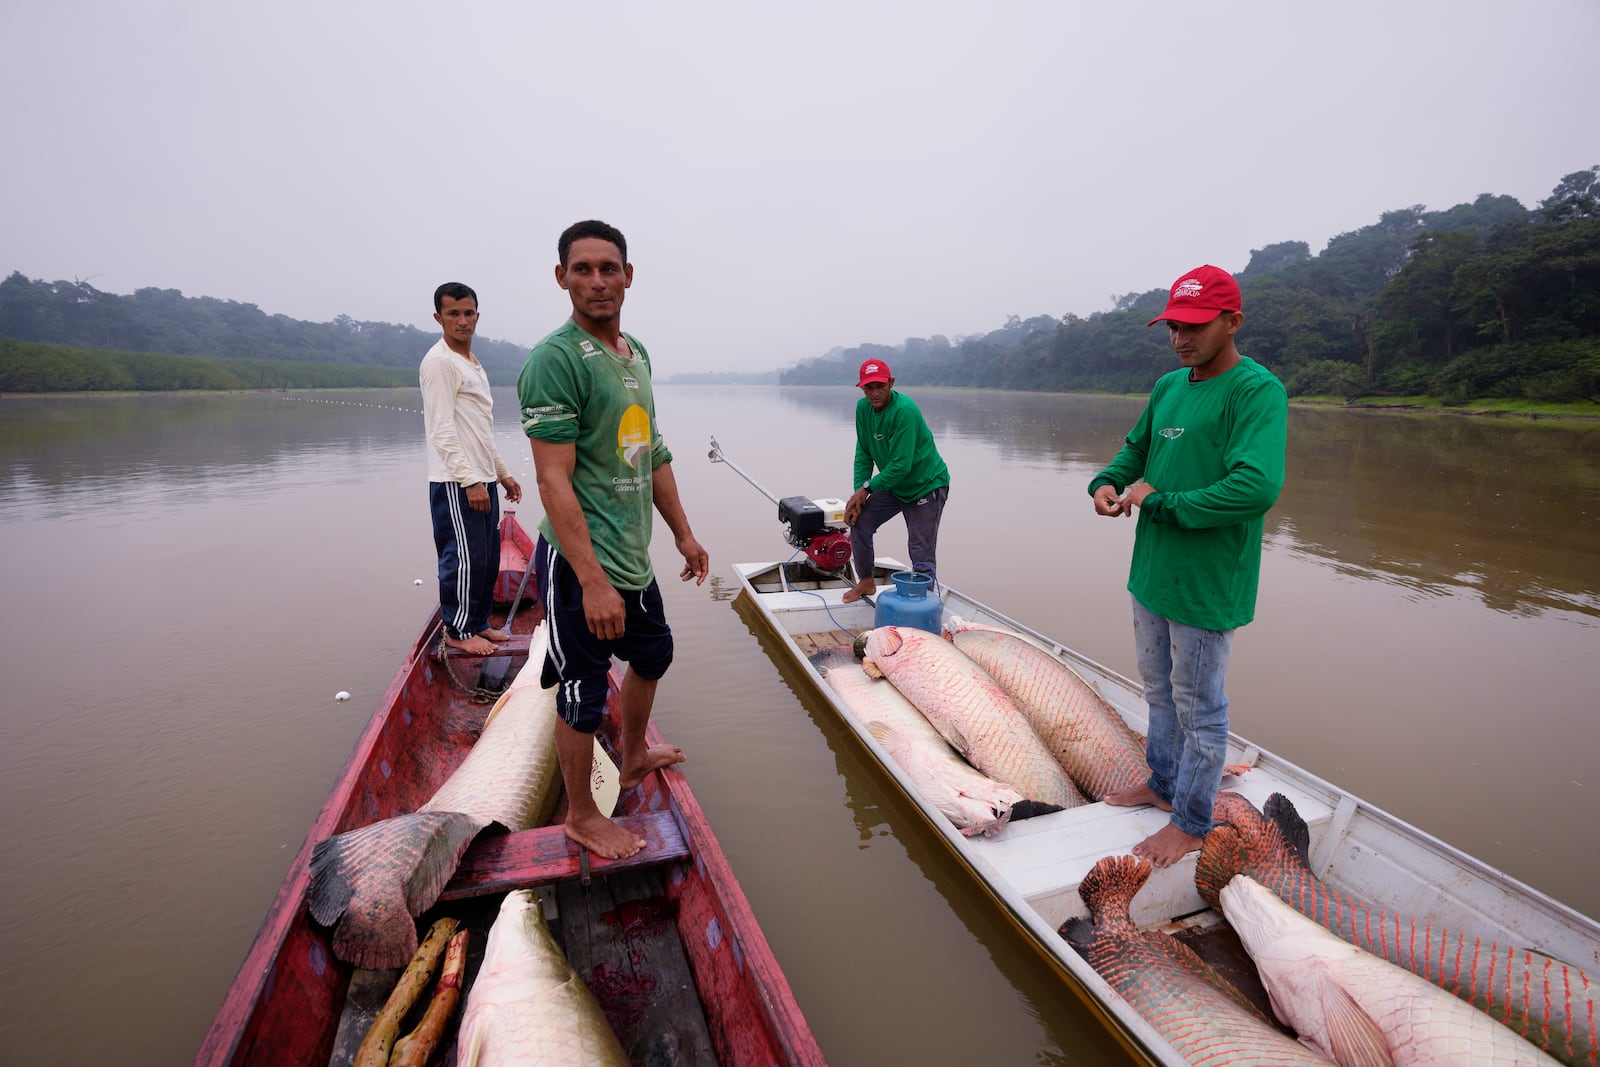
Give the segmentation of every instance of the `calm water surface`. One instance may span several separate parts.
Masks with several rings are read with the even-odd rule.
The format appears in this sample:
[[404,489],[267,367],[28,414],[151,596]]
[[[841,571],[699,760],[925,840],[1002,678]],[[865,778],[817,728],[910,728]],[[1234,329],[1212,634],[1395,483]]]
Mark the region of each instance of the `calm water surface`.
[[[304,833],[396,667],[431,610],[433,554],[426,512],[420,405],[412,391],[0,400],[0,637],[0,796],[6,801],[0,881],[0,1060],[173,1064],[190,1060]],[[1239,634],[1230,685],[1234,729],[1586,913],[1600,913],[1595,871],[1600,772],[1600,427],[1295,409],[1291,416],[1288,488],[1270,516],[1257,621]],[[686,770],[831,1062],[1099,1064],[1115,1053],[1090,1016],[1005,926],[899,797],[881,786],[817,697],[776,666],[735,599],[730,563],[787,556],[773,505],[726,467],[706,461],[708,437],[775,495],[848,495],[854,390],[660,387],[658,405],[691,521],[713,557],[713,582],[664,589],[680,652],[656,703],[662,730],[691,754]],[[941,547],[943,577],[1125,674],[1135,674],[1125,580],[1133,523],[1095,518],[1084,488],[1139,412],[1139,400],[915,390],[953,472]],[[533,479],[509,390],[497,395],[504,455],[527,484]],[[883,531],[883,552],[904,556],[903,526]],[[657,569],[677,573],[664,536]]]

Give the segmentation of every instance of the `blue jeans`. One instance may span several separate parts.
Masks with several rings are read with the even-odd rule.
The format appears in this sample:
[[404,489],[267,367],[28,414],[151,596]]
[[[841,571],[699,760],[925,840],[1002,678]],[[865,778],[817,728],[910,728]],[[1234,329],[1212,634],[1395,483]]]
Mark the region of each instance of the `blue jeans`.
[[1148,783],[1157,796],[1172,804],[1171,822],[1184,832],[1200,838],[1211,829],[1214,798],[1220,787],[1229,729],[1224,681],[1231,654],[1234,630],[1205,630],[1155,615],[1133,597],[1133,617],[1138,665],[1150,714],[1145,757],[1152,772]]

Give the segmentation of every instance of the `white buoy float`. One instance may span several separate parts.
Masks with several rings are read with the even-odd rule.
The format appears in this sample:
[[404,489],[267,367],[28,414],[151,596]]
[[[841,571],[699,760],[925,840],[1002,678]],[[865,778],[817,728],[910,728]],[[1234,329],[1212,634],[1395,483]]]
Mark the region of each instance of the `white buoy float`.
[[341,703],[349,701],[351,698],[351,694],[347,691],[342,690],[336,693],[335,700]]
[[415,579],[413,584],[416,586],[420,586],[423,584],[423,580],[419,578]]

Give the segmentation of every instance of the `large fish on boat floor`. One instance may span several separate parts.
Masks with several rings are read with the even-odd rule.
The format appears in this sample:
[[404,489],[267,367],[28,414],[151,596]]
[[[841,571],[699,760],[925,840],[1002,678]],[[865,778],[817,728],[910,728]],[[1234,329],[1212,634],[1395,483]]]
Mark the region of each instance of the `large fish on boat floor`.
[[1027,716],[1028,720],[1075,784],[1090,801],[1099,801],[1116,790],[1146,785],[1150,774],[1145,758],[1145,742],[1098,692],[1062,661],[1015,634],[953,622],[948,631],[955,646],[993,677]]
[[1080,884],[1079,892],[1091,915],[1068,920],[1060,932],[1080,955],[1191,1064],[1201,1067],[1320,1065],[1326,1067],[1331,1062],[1279,1031],[1261,1012],[1186,945],[1163,933],[1138,930],[1130,915],[1131,902],[1152,871],[1149,863],[1132,855],[1100,859]]
[[1213,812],[1214,827],[1204,840],[1196,868],[1196,889],[1215,907],[1222,888],[1237,874],[1247,874],[1298,912],[1352,944],[1413,973],[1489,1015],[1569,1067],[1596,1067],[1600,1060],[1596,1042],[1597,996],[1600,985],[1581,969],[1536,952],[1424,924],[1328,888],[1312,873],[1308,861],[1309,832],[1288,798],[1273,793],[1260,813],[1242,795],[1218,793]]
[[1275,1013],[1308,1044],[1344,1065],[1459,1065],[1465,1067],[1531,1067],[1558,1063],[1533,1045],[1477,1009],[1409,971],[1365,952],[1300,914],[1247,875],[1237,875],[1219,891],[1221,909],[1255,963]]
[[548,929],[538,898],[530,889],[509,892],[488,935],[484,958],[468,995],[457,1041],[457,1062],[463,1067],[627,1067],[630,1061],[592,993],[567,960]]
[[810,660],[822,673],[825,682],[928,798],[965,835],[991,835],[1007,825],[1014,805],[1025,799],[1014,787],[994,780],[969,765],[903,695],[889,681],[871,678],[846,647],[821,650]]
[[885,626],[867,632],[863,667],[871,677],[886,677],[974,767],[990,777],[1015,787],[1026,799],[1065,808],[1084,804],[1085,800],[1009,696],[990,676],[941,636],[912,628]]
[[[522,671],[489,712],[483,731],[460,766],[418,812],[397,816],[320,841],[313,849],[308,897],[310,915],[322,925],[338,924],[331,943],[336,956],[359,967],[378,969],[403,966],[417,949],[416,918],[434,904],[476,834],[494,822],[514,831],[542,825],[552,812],[561,782],[555,752],[555,688],[541,689],[537,666]],[[543,662],[548,634],[542,622],[530,640],[529,665]]]

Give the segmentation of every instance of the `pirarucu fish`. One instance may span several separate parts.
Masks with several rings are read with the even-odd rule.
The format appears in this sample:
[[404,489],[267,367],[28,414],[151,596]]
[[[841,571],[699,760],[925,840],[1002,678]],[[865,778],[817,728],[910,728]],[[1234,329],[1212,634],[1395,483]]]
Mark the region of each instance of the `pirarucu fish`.
[[1261,812],[1237,793],[1223,792],[1216,797],[1213,828],[1204,840],[1195,873],[1197,891],[1215,907],[1222,888],[1238,874],[1247,874],[1295,910],[1350,943],[1415,974],[1481,1010],[1569,1067],[1596,1067],[1596,982],[1581,969],[1539,953],[1418,922],[1327,887],[1311,872],[1308,859],[1309,831],[1290,800],[1273,793]]
[[1065,808],[1082,805],[1085,800],[1019,709],[997,682],[942,636],[912,628],[883,625],[866,633],[864,668],[871,677],[886,677],[933,725],[941,735],[979,771],[1018,790],[1026,799]]
[[1220,908],[1254,962],[1278,1019],[1294,1028],[1300,1039],[1341,1064],[1392,1064],[1396,1067],[1447,1067],[1536,1067],[1557,1062],[1493,1019],[1409,971],[1365,952],[1300,914],[1247,875],[1240,874],[1220,890]]
[[848,648],[825,649],[810,659],[822,674],[825,682],[934,805],[966,836],[995,834],[1008,823],[1014,805],[1024,800],[1018,791],[981,773],[960,757],[930,723],[888,680],[870,678]]
[[952,625],[948,631],[955,646],[1003,686],[1076,785],[1090,801],[1099,801],[1113,791],[1145,785],[1149,778],[1144,739],[1134,732],[1107,701],[1066,664],[1019,636],[995,629]]
[[1069,919],[1059,933],[1175,1049],[1196,1067],[1328,1066],[1330,1061],[1281,1032],[1251,1003],[1182,942],[1156,931],[1139,931],[1131,917],[1131,901],[1152,872],[1149,862],[1133,856],[1113,856],[1098,860],[1078,888],[1091,916]]
[[[493,822],[515,831],[544,824],[553,810],[561,781],[555,755],[555,688],[541,689],[537,667],[523,670],[490,711],[481,734],[460,766],[418,812],[393,817],[320,841],[312,851],[308,905],[311,916],[321,925],[337,924],[331,944],[336,956],[359,967],[378,969],[403,966],[417,950],[416,918],[434,904],[474,837]],[[529,664],[542,663],[549,638],[542,622],[530,640]]]
[[554,941],[534,891],[525,889],[508,893],[487,938],[484,958],[468,995],[457,1043],[457,1062],[463,1067],[627,1067],[629,1060],[596,999]]

